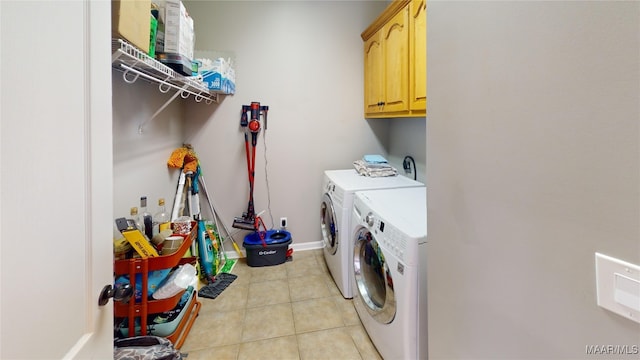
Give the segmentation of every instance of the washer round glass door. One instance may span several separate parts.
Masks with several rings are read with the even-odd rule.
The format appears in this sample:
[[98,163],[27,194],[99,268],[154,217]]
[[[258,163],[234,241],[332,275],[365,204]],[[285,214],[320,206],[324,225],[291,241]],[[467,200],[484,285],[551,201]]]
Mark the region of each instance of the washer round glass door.
[[384,324],[389,323],[394,319],[396,311],[396,302],[393,285],[393,280],[383,253],[378,243],[371,232],[362,226],[354,235],[354,272],[356,283],[356,288],[361,299],[370,315],[379,322]]
[[337,228],[336,217],[332,200],[328,193],[325,193],[321,205],[321,229],[323,240],[325,247],[332,256],[337,252],[339,239],[339,232]]

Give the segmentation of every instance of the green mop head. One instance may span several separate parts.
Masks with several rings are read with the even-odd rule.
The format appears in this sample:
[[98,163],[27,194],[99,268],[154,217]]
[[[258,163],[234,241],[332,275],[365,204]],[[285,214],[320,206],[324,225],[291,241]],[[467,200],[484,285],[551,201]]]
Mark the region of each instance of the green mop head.
[[226,258],[224,264],[220,270],[219,273],[231,273],[231,272],[237,261],[237,259],[230,259]]

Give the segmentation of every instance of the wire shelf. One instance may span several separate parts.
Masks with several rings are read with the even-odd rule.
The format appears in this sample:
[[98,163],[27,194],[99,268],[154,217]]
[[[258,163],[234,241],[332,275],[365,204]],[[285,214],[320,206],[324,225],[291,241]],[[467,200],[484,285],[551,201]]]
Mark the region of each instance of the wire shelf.
[[159,84],[159,92],[166,93],[172,89],[180,93],[181,98],[187,98],[192,94],[196,102],[204,101],[208,104],[214,102],[218,103],[218,94],[210,92],[205,83],[198,77],[192,77],[182,76],[172,69],[149,56],[132,45],[121,39],[112,39],[112,64],[113,68],[122,72],[124,81],[131,84],[141,77],[150,82]]

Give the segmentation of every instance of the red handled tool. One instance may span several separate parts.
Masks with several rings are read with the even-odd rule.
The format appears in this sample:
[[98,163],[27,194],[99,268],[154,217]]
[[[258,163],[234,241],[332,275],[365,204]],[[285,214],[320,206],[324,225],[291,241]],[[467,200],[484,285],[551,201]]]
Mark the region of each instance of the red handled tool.
[[[249,199],[247,211],[243,213],[241,217],[234,218],[233,227],[241,229],[258,231],[260,226],[264,227],[264,224],[259,216],[255,214],[253,191],[254,191],[256,147],[258,135],[261,129],[260,116],[264,115],[264,126],[266,131],[268,106],[261,106],[259,102],[252,102],[251,105],[242,105],[241,125],[245,130],[244,136],[248,175],[249,185]],[[249,133],[251,136],[251,141],[249,141]]]

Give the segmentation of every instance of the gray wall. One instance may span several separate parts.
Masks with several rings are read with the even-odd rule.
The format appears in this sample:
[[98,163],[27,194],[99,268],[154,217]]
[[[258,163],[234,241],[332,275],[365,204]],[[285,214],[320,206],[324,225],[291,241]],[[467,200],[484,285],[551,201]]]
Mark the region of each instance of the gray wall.
[[[148,196],[148,208],[151,213],[155,213],[159,197],[165,198],[168,210],[172,206],[175,195],[179,170],[168,168],[166,164],[173,150],[181,146],[185,138],[182,105],[207,108],[205,104],[194,103],[192,96],[181,103],[179,99],[172,102],[155,118],[151,120],[152,115],[171,98],[171,94],[160,94],[157,85],[153,85],[141,79],[132,84],[125,83],[122,78],[123,73],[112,69],[113,145],[113,170],[114,218],[129,216],[130,208],[139,205],[140,196]],[[141,133],[137,130],[141,124],[145,124]]]
[[[295,244],[317,242],[321,239],[318,222],[322,174],[325,169],[352,168],[352,162],[368,153],[390,154],[390,130],[393,126],[390,120],[363,120],[363,44],[360,34],[385,7],[387,2],[364,1],[186,1],[186,6],[196,23],[196,49],[232,55],[236,62],[237,92],[212,109],[199,107],[185,108],[187,135],[201,155],[203,170],[218,210],[230,226],[233,216],[240,216],[247,206],[248,188],[243,135],[239,125],[241,106],[255,100],[269,106],[268,129],[260,134],[256,159],[256,180],[255,190],[256,212],[268,210],[269,204],[276,226],[280,217],[287,217]],[[423,127],[414,145],[414,153],[424,153],[424,118]],[[272,225],[269,212],[262,215],[268,227]],[[266,163],[268,174],[268,186],[264,169]],[[267,159],[264,157],[265,134]]]
[[[256,165],[256,211],[271,209],[275,223],[281,217],[288,217],[295,244],[307,243],[316,247],[320,239],[318,221],[322,172],[326,169],[351,168],[353,161],[369,153],[383,154],[401,171],[404,155],[413,155],[418,166],[418,180],[425,181],[425,119],[363,119],[363,46],[360,34],[387,5],[385,1],[188,1],[184,3],[195,22],[197,50],[211,51],[234,57],[237,74],[237,93],[221,98],[220,104],[197,103],[191,98],[174,101],[153,120],[148,120],[171,96],[159,93],[157,86],[140,80],[132,85],[124,83],[121,72],[113,71],[114,197],[114,218],[128,215],[130,207],[137,206],[141,195],[148,196],[149,209],[154,210],[159,197],[165,197],[169,208],[174,199],[178,172],[165,166],[172,151],[184,142],[192,143],[200,157],[204,176],[216,206],[227,226],[247,208],[248,186],[243,137],[239,124],[241,106],[255,100],[270,106],[268,129],[260,135]],[[269,228],[272,224],[269,212],[262,215]],[[146,121],[143,134],[138,134],[138,126]],[[264,169],[266,163],[268,172],[268,189]],[[266,161],[264,156],[265,134],[267,149]],[[241,242],[244,231],[235,238]]]
[[415,174],[416,180],[424,183],[426,180],[425,168],[426,160],[426,122],[424,117],[419,118],[406,118],[385,120],[390,122],[389,131],[389,143],[387,160],[402,174],[414,179],[413,166],[410,173],[405,173],[403,169],[403,161],[406,155],[410,156],[414,159],[416,168]]
[[639,154],[639,36],[640,2],[453,2],[433,1],[428,4],[428,48],[429,110],[427,122],[428,254],[429,353],[432,359],[458,358],[477,359],[595,358],[586,354],[586,345],[640,345],[640,326],[596,306],[594,267],[594,252],[600,252],[636,264],[640,263]]

